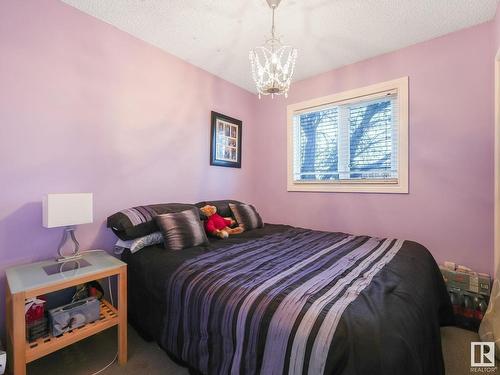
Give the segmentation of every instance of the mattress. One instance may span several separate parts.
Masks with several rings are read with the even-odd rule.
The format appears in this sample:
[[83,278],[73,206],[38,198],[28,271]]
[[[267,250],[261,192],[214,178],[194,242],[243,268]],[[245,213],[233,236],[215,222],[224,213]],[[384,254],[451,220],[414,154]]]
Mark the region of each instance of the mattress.
[[415,242],[315,231],[282,225],[267,224],[264,228],[251,231],[223,240],[212,240],[209,246],[189,248],[178,252],[171,252],[159,247],[148,247],[134,254],[127,253],[122,256],[128,264],[129,300],[129,320],[144,338],[155,340],[174,358],[197,372],[205,374],[404,374],[444,374],[439,327],[453,322],[451,304],[438,268],[431,254],[421,245]]

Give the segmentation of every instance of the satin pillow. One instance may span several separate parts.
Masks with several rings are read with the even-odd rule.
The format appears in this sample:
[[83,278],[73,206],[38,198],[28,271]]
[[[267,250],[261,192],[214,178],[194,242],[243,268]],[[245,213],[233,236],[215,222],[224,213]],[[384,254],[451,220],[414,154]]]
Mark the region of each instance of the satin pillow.
[[161,232],[157,231],[148,235],[132,240],[128,240],[126,241],[122,240],[118,240],[115,245],[115,250],[117,251],[120,249],[129,249],[131,253],[135,253],[145,247],[157,244],[163,243],[163,237]]
[[165,248],[170,250],[177,251],[191,247],[203,245],[208,245],[208,239],[199,216],[198,208],[192,209],[176,213],[170,213],[156,216],[155,220],[162,233],[164,241]]
[[254,207],[254,206],[246,204],[237,204],[229,203],[229,206],[238,224],[238,225],[242,225],[245,231],[261,228],[264,226],[263,222],[261,217]]

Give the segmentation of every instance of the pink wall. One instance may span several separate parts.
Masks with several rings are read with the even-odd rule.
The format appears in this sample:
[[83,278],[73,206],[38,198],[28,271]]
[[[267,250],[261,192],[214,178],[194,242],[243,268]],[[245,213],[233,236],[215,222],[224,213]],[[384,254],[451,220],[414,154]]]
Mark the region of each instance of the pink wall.
[[[243,156],[241,169],[209,167],[209,140],[210,110],[216,110],[243,120],[244,153],[252,143],[256,98],[249,93],[56,0],[19,1],[15,0],[1,0],[0,8],[0,174],[3,187],[0,202],[0,296],[4,295],[4,269],[10,265],[54,256],[62,232],[60,228],[44,229],[41,223],[41,197],[48,192],[94,192],[95,224],[78,227],[78,236],[83,248],[110,248],[115,238],[104,226],[105,217],[116,211],[134,205],[158,202],[194,202],[202,199],[232,197],[251,202],[254,195],[251,189],[253,162],[248,151]],[[4,298],[0,297],[0,327],[3,327]]]
[[496,15],[496,16],[493,22],[494,22],[494,26],[495,32],[494,30],[495,36],[495,46],[497,50],[500,50],[500,2],[497,8]]
[[[266,167],[260,169],[257,202],[266,220],[319,229],[413,239],[427,246],[438,261],[449,260],[465,264],[479,271],[492,272],[493,252],[493,56],[491,42],[491,22],[332,71],[293,84],[289,99],[265,99],[260,102],[258,126],[262,136],[257,138],[259,164]],[[410,194],[306,193],[286,191],[286,105],[309,99],[396,78],[409,75],[410,104]]]
[[[414,239],[426,245],[440,261],[448,259],[463,263],[481,271],[492,271],[493,161],[493,66],[492,29],[496,30],[500,47],[500,20],[479,26],[323,74],[294,84],[289,100],[265,98],[258,103],[255,96],[55,0],[22,1],[2,0],[0,6],[0,172],[4,186],[0,200],[0,296],[4,294],[4,269],[10,265],[53,256],[61,234],[61,229],[46,229],[41,226],[41,196],[48,192],[92,191],[95,199],[95,223],[78,228],[78,235],[83,248],[110,248],[115,238],[104,226],[104,220],[110,213],[128,206],[152,202],[183,201],[230,197],[256,203],[266,220],[316,228]],[[410,76],[410,195],[329,193],[286,193],[286,104],[399,77]],[[208,166],[209,110],[215,110],[242,119],[244,124],[243,168],[239,170]],[[3,319],[4,299],[0,298],[0,333]]]

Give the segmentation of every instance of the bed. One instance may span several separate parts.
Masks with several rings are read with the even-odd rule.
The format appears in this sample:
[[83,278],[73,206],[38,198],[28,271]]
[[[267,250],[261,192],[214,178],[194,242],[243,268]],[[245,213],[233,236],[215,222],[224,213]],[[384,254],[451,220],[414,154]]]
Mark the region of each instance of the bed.
[[149,246],[133,254],[126,250],[121,257],[128,265],[129,321],[146,340],[155,340],[177,362],[189,368],[192,374],[427,374],[444,374],[440,337],[440,326],[451,324],[453,320],[451,305],[439,270],[431,254],[420,244],[410,241],[316,231],[283,225],[267,224],[263,227],[223,240],[211,239],[209,245],[189,248],[174,252],[165,250],[161,245]]

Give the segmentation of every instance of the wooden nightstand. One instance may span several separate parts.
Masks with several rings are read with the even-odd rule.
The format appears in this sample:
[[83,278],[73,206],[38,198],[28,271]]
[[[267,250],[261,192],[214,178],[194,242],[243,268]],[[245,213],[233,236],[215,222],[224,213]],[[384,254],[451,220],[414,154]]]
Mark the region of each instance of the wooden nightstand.
[[[105,252],[94,252],[85,253],[82,261],[59,263],[52,261],[45,261],[12,267],[6,270],[7,282],[6,288],[8,365],[9,372],[15,375],[24,375],[26,371],[26,364],[78,341],[114,326],[118,324],[118,361],[121,366],[127,362],[127,268],[126,264]],[[113,276],[118,275],[118,309],[114,308],[108,301],[102,300],[100,319],[57,337],[51,336],[39,339],[31,343],[26,340],[24,307],[26,298],[38,296],[91,281]]]

